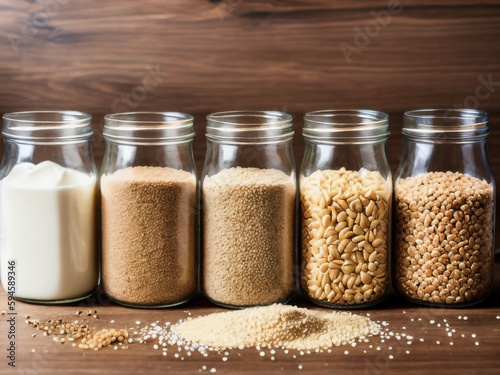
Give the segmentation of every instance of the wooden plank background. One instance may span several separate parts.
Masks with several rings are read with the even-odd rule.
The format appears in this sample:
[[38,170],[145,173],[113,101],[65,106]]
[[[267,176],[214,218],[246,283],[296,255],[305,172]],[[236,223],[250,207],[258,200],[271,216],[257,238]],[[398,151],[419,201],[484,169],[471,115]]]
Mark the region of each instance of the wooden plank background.
[[[103,114],[125,110],[153,111],[162,110],[184,111],[196,116],[195,158],[200,172],[205,154],[204,116],[213,111],[243,109],[276,109],[294,113],[296,133],[294,147],[296,159],[299,165],[304,148],[300,133],[303,113],[312,110],[334,108],[369,108],[388,112],[391,116],[390,159],[394,172],[400,157],[402,114],[405,110],[426,107],[475,107],[488,111],[491,116],[490,154],[496,178],[500,182],[500,1],[403,0],[345,1],[315,0],[268,1],[248,0],[146,0],[142,1],[126,0],[0,0],[0,112],[40,109],[75,109],[93,113],[96,132],[94,138],[95,156],[99,165],[104,151],[101,133]],[[342,47],[352,52],[348,57]]]

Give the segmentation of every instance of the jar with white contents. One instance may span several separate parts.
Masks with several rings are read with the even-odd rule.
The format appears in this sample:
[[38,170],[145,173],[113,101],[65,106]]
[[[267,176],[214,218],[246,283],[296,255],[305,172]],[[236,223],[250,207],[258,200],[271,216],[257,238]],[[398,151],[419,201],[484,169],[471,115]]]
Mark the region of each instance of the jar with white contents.
[[2,284],[7,293],[20,300],[37,303],[66,303],[86,298],[96,289],[98,281],[98,256],[96,244],[96,200],[97,188],[96,171],[90,144],[92,132],[90,115],[75,111],[20,112],[5,114],[3,127],[4,149],[0,170],[1,249],[0,254],[1,278]]
[[395,183],[395,244],[396,248],[395,283],[397,291],[408,300],[421,304],[451,307],[461,307],[477,303],[486,298],[493,284],[495,207],[495,184],[487,153],[487,137],[489,133],[488,116],[485,112],[470,109],[446,110],[425,109],[406,112],[403,130],[404,149]]
[[338,308],[358,308],[372,305],[382,301],[389,288],[389,274],[390,230],[392,183],[391,174],[386,154],[386,143],[388,135],[388,116],[380,112],[368,110],[327,110],[307,113],[304,118],[305,122],[303,133],[306,145],[300,177],[301,225],[301,262],[300,285],[303,294],[314,303],[327,307]]

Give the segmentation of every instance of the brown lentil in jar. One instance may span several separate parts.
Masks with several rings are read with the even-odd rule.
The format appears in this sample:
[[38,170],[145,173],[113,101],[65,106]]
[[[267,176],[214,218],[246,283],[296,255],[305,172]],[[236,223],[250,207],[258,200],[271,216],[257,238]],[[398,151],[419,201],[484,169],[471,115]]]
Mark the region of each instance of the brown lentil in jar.
[[492,227],[494,220],[494,202],[493,185],[485,181],[466,174],[453,172],[430,172],[398,180],[395,187],[396,221],[396,285],[399,292],[410,299],[434,304],[461,305],[478,301],[486,297],[493,283],[493,250]]

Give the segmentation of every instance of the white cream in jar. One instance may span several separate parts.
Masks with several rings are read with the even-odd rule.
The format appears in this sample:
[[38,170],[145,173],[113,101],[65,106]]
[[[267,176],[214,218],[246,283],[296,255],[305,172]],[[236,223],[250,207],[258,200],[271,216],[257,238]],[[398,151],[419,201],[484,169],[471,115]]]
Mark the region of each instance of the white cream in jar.
[[[2,286],[7,290],[7,286],[14,284],[16,297],[20,299],[47,302],[77,299],[89,294],[96,288],[98,279],[98,264],[96,244],[96,204],[97,184],[95,176],[64,167],[50,161],[45,161],[38,164],[26,163],[17,164],[1,182],[1,207],[2,233],[0,254],[1,276]],[[8,270],[12,271],[12,264],[14,264],[15,274],[14,283],[11,275],[9,285]]]

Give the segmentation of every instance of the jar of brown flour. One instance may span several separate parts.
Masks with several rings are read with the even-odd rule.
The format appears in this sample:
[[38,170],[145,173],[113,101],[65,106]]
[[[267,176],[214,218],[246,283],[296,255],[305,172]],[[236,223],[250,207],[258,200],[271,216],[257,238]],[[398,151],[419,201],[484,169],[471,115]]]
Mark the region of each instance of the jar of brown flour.
[[395,183],[395,219],[396,225],[395,256],[395,284],[399,293],[412,302],[450,307],[461,307],[477,303],[486,298],[493,284],[495,185],[487,154],[488,116],[485,112],[470,109],[444,110],[426,109],[406,112],[403,130],[404,149]]
[[164,307],[183,303],[192,297],[196,290],[197,282],[195,215],[197,182],[192,150],[193,133],[193,116],[175,112],[137,112],[106,115],[103,134],[106,141],[106,150],[101,171],[100,185],[102,212],[102,285],[108,296],[119,304],[138,307]]

